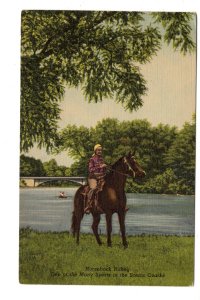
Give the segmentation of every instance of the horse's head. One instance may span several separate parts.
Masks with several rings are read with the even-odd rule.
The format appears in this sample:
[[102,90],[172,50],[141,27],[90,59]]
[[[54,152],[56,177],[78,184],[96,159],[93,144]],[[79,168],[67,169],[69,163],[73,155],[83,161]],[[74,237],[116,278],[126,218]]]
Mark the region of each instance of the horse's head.
[[147,174],[145,172],[136,160],[133,153],[132,155],[131,151],[128,155],[124,156],[123,160],[125,168],[126,168],[126,173],[132,177],[143,177]]

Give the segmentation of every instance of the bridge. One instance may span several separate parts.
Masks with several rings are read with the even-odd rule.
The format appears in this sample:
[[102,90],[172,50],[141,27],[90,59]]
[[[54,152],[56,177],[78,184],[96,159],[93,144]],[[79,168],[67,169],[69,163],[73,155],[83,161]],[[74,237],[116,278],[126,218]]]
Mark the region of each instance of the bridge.
[[66,181],[81,184],[79,185],[84,185],[86,182],[87,177],[72,177],[74,176],[58,177],[49,176],[47,177],[36,177],[30,176],[32,177],[20,177],[20,182],[23,182],[24,185],[28,187],[37,187],[44,183],[54,181]]

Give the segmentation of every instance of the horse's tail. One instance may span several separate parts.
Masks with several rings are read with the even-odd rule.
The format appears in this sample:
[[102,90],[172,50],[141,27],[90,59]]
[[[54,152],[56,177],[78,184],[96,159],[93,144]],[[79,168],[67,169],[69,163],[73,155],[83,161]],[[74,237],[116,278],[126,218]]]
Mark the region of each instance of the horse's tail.
[[74,237],[76,233],[77,233],[80,222],[84,214],[84,198],[82,194],[83,188],[85,187],[81,186],[77,191],[74,197],[74,209],[72,213],[71,226],[71,232],[73,235]]

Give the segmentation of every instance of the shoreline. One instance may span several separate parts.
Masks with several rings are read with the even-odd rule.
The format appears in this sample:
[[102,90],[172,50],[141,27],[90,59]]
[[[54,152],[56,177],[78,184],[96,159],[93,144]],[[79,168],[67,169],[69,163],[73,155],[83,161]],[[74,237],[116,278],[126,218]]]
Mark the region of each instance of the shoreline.
[[[25,189],[29,190],[38,189],[68,189],[73,188],[73,189],[77,188],[78,189],[81,185],[77,186],[60,186],[62,187],[56,186],[41,186],[33,187],[23,186],[19,186],[19,189]],[[195,194],[174,194],[158,193],[143,193],[132,191],[128,191],[130,192],[126,192],[126,194],[134,194],[153,195],[170,196],[195,196]]]

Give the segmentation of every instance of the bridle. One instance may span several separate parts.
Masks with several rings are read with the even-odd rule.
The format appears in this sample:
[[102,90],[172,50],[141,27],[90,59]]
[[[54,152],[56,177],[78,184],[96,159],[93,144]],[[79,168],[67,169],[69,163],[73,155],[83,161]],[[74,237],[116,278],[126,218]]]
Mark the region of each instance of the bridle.
[[124,157],[123,160],[126,166],[128,167],[128,171],[131,171],[133,174],[133,176],[129,175],[131,174],[121,172],[116,170],[111,167],[106,166],[109,168],[107,169],[109,169],[114,172],[122,175],[128,177],[132,177],[130,178],[134,177],[135,179],[135,172],[132,168],[126,157]]
[[[128,161],[126,157],[124,157],[124,162],[128,167],[128,171],[131,171],[133,173],[133,177],[134,179],[136,175],[135,172]],[[129,176],[131,177],[130,174]]]

